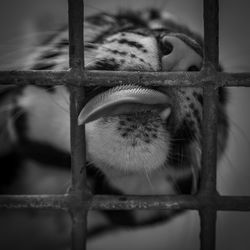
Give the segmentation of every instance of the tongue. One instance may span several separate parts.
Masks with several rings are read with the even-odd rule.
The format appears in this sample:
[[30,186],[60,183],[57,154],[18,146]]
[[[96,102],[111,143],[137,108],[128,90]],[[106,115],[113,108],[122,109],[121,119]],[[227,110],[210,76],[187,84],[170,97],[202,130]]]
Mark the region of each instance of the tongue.
[[141,87],[135,86],[128,85],[124,86],[120,86],[112,88],[98,95],[93,98],[84,106],[79,115],[78,120],[78,125],[90,122],[104,116],[111,116],[123,114],[131,114],[131,113],[143,111],[155,109],[162,109],[166,108],[166,104],[169,104],[169,98],[164,94],[158,91]]

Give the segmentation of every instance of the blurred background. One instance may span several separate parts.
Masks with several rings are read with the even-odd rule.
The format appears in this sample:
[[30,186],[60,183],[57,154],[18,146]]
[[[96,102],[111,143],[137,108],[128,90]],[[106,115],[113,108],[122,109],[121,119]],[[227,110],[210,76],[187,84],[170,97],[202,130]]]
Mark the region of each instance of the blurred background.
[[[1,0],[0,5],[0,69],[18,69],[28,54],[34,50],[46,37],[59,29],[67,20],[67,0]],[[227,150],[219,165],[217,186],[220,193],[230,195],[250,195],[250,120],[249,116],[250,98],[250,89],[244,88],[230,88],[230,96],[228,108],[228,112],[231,124],[229,142]],[[199,248],[199,221],[197,213],[189,212],[169,222],[171,226],[162,226],[158,228],[141,230],[136,233],[132,232],[125,235],[121,233],[108,237],[89,245],[89,249],[148,249],[193,250]],[[220,0],[220,60],[225,70],[229,72],[239,72],[250,71],[250,31],[249,27],[250,19],[250,2],[246,0]],[[55,224],[59,222],[53,215],[41,214],[40,222],[45,225],[48,220],[51,225],[50,229],[43,232],[37,222],[37,218],[28,216],[21,219],[17,213],[0,212],[0,249],[12,249],[11,245],[27,244],[27,249],[37,249],[39,248],[27,243],[33,238],[34,244],[40,240],[44,244],[40,244],[41,249],[61,249],[66,243],[62,236],[69,233],[69,229],[65,231],[58,231]],[[184,23],[198,33],[203,34],[202,8],[202,0],[125,0],[86,0],[85,9],[86,15],[101,11],[113,12],[122,8],[133,9],[141,9],[147,7],[153,7],[166,10],[177,16],[180,22]],[[217,223],[217,249],[238,250],[250,249],[250,213],[236,212],[219,212]],[[58,242],[54,245],[46,246],[47,242]],[[54,219],[57,222],[53,224]]]

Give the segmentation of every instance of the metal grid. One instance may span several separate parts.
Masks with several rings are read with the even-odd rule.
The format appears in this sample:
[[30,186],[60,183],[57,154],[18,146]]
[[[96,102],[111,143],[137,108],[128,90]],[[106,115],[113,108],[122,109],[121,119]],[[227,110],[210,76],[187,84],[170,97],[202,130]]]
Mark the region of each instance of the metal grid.
[[[104,210],[117,209],[121,210],[144,209],[190,209],[199,211],[201,228],[200,239],[200,250],[210,250],[215,249],[216,221],[216,214],[218,210],[237,211],[250,211],[250,196],[222,196],[217,193],[216,186],[216,170],[217,118],[216,106],[217,100],[217,88],[223,86],[241,86],[250,87],[250,72],[234,74],[217,72],[218,64],[218,0],[204,0],[204,61],[202,70],[198,72],[161,73],[137,72],[120,72],[86,71],[84,69],[83,28],[84,11],[83,0],[68,0],[69,12],[70,70],[57,72],[47,71],[0,71],[0,85],[24,85],[28,84],[39,85],[70,85],[71,146],[72,154],[72,183],[70,191],[63,195],[0,195],[0,208],[16,209],[25,208],[62,209],[68,211],[72,217],[72,250],[86,249],[86,231],[87,213],[89,209]],[[165,195],[149,196],[133,196],[91,195],[86,186],[85,155],[85,138],[84,127],[77,126],[77,117],[83,104],[84,90],[83,86],[98,85],[110,86],[128,83],[139,83],[147,86],[151,85],[178,86],[186,87],[195,86],[203,87],[204,91],[203,124],[203,140],[201,186],[199,192],[195,195],[183,195],[169,196]]]

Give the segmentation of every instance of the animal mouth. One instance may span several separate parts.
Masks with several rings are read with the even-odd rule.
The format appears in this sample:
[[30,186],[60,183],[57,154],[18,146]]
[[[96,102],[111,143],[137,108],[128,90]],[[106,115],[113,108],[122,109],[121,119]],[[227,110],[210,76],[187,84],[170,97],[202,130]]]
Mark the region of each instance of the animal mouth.
[[78,118],[78,124],[81,125],[93,121],[102,117],[109,116],[107,117],[114,116],[123,115],[130,114],[128,115],[148,112],[158,112],[162,119],[167,119],[171,112],[170,102],[170,98],[165,94],[159,91],[152,89],[139,86],[131,85],[122,85],[115,87],[111,88],[97,95],[88,101],[81,111]]

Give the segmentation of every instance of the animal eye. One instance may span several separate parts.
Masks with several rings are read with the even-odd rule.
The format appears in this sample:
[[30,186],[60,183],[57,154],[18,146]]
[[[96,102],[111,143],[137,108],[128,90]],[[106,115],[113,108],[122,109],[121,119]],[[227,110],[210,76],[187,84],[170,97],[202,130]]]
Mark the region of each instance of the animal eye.
[[197,66],[193,65],[191,66],[186,70],[189,71],[199,71],[200,70]]

